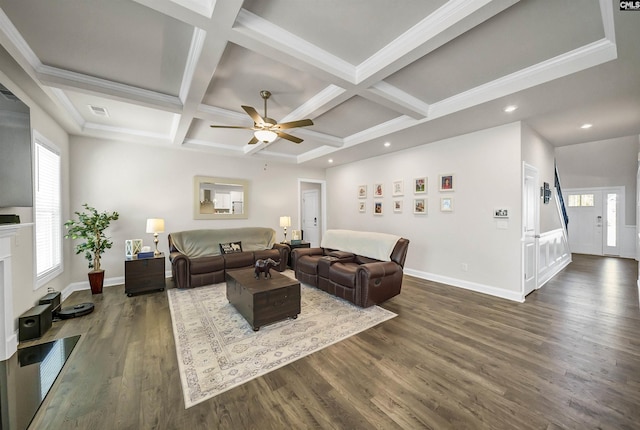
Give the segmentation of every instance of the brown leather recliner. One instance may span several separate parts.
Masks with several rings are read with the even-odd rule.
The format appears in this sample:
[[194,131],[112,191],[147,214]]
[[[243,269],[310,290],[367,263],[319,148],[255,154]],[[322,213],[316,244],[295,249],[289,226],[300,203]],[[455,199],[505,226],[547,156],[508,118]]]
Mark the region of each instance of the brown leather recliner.
[[315,286],[331,294],[342,298],[362,307],[368,307],[385,301],[399,294],[401,290],[403,274],[403,268],[408,248],[409,240],[401,237],[396,244],[390,256],[390,261],[382,261],[344,251],[326,248],[299,248],[292,250],[291,256],[296,278],[301,282]]

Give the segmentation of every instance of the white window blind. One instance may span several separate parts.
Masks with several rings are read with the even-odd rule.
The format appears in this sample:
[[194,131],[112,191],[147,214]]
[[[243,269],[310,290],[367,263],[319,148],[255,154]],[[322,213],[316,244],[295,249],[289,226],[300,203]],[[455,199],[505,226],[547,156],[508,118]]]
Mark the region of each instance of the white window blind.
[[60,184],[60,155],[52,146],[44,143],[42,138],[36,137],[35,144],[35,215],[37,286],[41,285],[61,272],[62,268],[61,247],[62,243],[60,197],[61,193]]

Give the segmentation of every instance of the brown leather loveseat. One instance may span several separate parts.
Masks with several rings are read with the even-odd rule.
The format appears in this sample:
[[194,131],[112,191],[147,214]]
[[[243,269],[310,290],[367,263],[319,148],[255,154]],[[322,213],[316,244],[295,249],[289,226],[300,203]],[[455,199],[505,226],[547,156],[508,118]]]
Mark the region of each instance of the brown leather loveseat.
[[226,270],[253,267],[257,260],[270,258],[280,264],[274,268],[281,272],[286,269],[289,252],[289,246],[275,242],[276,236],[275,229],[260,227],[248,227],[244,228],[192,230],[172,233],[168,235],[172,275],[177,288],[190,288],[224,282]]
[[299,248],[292,250],[291,255],[296,278],[300,281],[317,287],[331,294],[342,298],[362,307],[368,307],[380,303],[400,294],[403,275],[403,268],[410,240],[401,237],[382,233],[363,232],[347,230],[329,230],[324,234],[320,248]]

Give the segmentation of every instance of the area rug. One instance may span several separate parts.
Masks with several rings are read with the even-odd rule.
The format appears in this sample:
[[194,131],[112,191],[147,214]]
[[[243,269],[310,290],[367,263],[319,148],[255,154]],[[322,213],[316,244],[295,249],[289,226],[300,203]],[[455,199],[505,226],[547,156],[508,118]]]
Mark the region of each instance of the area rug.
[[188,290],[168,289],[168,294],[185,405],[188,408],[253,379],[272,371],[396,316],[393,312],[374,306],[364,309],[312,287],[301,284],[301,312],[297,319],[290,319],[262,327],[257,333],[226,299],[226,284],[222,283]]

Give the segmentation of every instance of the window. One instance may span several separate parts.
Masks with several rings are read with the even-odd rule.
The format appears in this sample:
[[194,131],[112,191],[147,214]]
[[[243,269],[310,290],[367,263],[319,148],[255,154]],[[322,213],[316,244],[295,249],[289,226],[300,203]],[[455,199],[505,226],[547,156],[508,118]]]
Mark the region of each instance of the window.
[[569,207],[590,207],[594,206],[594,194],[584,194],[582,195],[576,194],[569,195],[568,204]]
[[62,272],[62,242],[60,198],[61,194],[60,177],[60,158],[59,151],[43,137],[34,131],[35,141],[35,176],[34,180],[35,192],[35,219],[36,253],[36,288],[40,287]]

